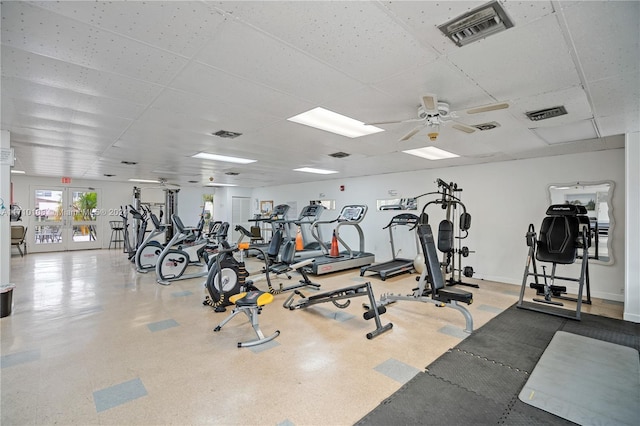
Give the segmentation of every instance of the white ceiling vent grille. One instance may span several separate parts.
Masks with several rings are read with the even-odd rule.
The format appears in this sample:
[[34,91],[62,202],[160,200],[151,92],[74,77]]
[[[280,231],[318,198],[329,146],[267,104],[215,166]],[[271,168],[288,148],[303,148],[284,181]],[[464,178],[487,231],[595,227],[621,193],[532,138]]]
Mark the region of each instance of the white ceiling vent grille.
[[235,138],[242,135],[242,133],[230,131],[223,130],[219,130],[219,131],[212,133],[213,135],[224,138]]
[[564,106],[555,106],[557,107],[548,108],[540,110],[525,112],[528,118],[533,121],[538,121],[542,120],[556,117],[567,114],[567,112]]
[[498,1],[493,1],[464,14],[438,27],[444,34],[454,42],[457,46],[461,47],[480,39],[507,29],[513,27],[513,23]]
[[327,154],[331,157],[338,158],[345,158],[349,156],[350,154],[343,152],[335,152],[337,153]]
[[481,123],[483,124],[472,125],[472,127],[474,127],[479,130],[483,131],[495,129],[496,128],[501,126],[498,122],[492,121],[493,122]]

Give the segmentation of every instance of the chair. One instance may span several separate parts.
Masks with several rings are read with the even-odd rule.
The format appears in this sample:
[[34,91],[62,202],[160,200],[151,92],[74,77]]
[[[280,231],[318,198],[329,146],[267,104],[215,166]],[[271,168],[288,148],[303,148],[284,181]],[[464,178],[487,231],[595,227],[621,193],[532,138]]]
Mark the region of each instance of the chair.
[[124,242],[124,225],[122,221],[111,221],[109,222],[111,229],[111,235],[109,245],[109,249],[111,249],[111,245],[114,244],[114,248],[118,248],[118,244]]
[[[21,226],[11,226],[11,245],[17,247],[19,252],[22,258],[27,252],[27,245],[25,240],[27,231],[27,227]],[[21,246],[24,248],[24,252],[22,251]]]

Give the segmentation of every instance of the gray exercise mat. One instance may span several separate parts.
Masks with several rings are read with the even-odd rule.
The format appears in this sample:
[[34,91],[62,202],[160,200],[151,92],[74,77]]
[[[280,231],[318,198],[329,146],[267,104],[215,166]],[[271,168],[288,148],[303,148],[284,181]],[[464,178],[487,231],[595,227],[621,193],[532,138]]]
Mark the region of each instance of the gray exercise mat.
[[632,348],[561,331],[557,331],[552,339],[519,395],[519,399],[525,403],[579,424],[588,425],[625,424],[637,426],[640,417],[640,363],[638,351]]

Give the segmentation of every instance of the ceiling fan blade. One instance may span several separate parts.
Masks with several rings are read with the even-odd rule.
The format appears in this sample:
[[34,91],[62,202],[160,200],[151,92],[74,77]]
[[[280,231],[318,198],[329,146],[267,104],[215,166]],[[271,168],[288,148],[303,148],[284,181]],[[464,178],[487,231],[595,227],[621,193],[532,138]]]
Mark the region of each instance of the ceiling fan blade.
[[402,137],[399,141],[405,141],[409,139],[418,133],[424,126],[417,126],[409,132]]
[[435,115],[439,114],[438,109],[438,102],[436,94],[424,94],[421,98],[422,105],[426,113],[431,115]]
[[472,133],[476,131],[477,129],[475,128],[459,122],[457,122],[453,121],[451,127],[457,130],[459,130],[466,133]]
[[401,120],[391,121],[373,122],[369,123],[365,123],[365,125],[376,125],[395,124],[411,122],[416,122],[423,121],[423,119],[421,118],[410,118],[412,119]]
[[502,103],[496,103],[472,108],[467,110],[466,113],[469,114],[473,114],[480,113],[497,110],[509,108],[509,104],[505,102],[500,102]]

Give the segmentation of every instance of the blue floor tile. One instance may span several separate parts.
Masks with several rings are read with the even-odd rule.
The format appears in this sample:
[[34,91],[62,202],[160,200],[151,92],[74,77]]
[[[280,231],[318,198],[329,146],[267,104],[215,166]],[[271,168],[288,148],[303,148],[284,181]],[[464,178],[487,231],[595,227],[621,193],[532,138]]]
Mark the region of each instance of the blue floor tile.
[[150,323],[146,326],[153,332],[155,332],[163,330],[170,328],[179,326],[179,325],[175,320],[171,319],[166,319],[168,320],[159,321],[154,323]]
[[0,359],[0,368],[10,367],[16,365],[39,360],[41,356],[40,349],[36,349],[34,350],[24,351],[11,354],[3,355]]
[[496,314],[502,313],[504,309],[499,308],[494,306],[483,304],[478,307],[478,311],[479,310]]
[[458,327],[451,325],[445,325],[445,326],[439,329],[438,332],[440,332],[444,334],[462,339],[464,339],[470,335],[464,331],[463,328]]
[[374,370],[391,378],[392,379],[404,384],[421,371],[414,367],[392,358],[379,365],[374,368]]
[[147,391],[139,377],[132,380],[116,385],[97,391],[93,393],[96,411],[100,412],[131,401],[133,400],[147,395]]

